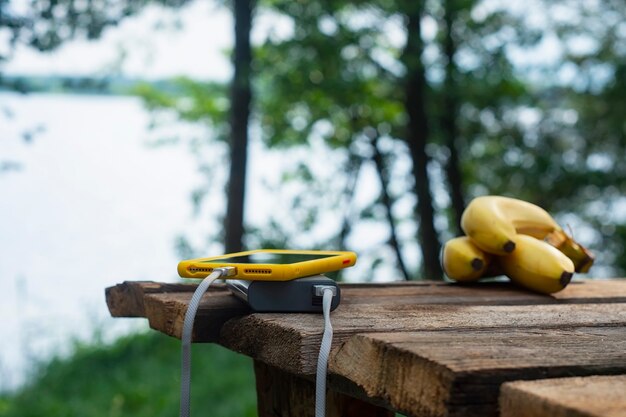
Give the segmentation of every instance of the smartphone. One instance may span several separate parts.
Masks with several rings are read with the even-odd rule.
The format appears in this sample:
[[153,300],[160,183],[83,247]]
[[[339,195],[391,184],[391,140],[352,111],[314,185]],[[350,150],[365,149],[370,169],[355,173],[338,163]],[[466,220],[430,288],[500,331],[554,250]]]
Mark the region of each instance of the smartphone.
[[184,260],[178,264],[178,272],[181,277],[190,278],[202,278],[207,276],[216,268],[230,266],[236,268],[236,274],[227,278],[232,279],[271,281],[286,281],[335,271],[353,266],[356,262],[357,257],[354,252],[344,251],[315,251],[262,249],[222,255],[214,257]]

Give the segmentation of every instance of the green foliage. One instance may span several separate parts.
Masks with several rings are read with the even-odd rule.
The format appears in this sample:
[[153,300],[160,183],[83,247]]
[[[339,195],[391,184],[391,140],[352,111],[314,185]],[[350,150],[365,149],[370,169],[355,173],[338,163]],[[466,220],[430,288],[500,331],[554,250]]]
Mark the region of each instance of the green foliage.
[[28,2],[28,8],[14,0],[0,0],[0,28],[7,28],[7,36],[3,36],[2,42],[8,42],[10,48],[4,48],[0,54],[0,62],[8,57],[5,53],[20,43],[41,51],[48,51],[57,48],[63,43],[71,39],[77,38],[98,39],[106,28],[117,25],[125,18],[138,14],[148,4],[158,4],[168,7],[182,7],[188,0],[141,0],[133,1],[99,0],[83,2],[72,0],[41,0]]
[[[450,204],[445,197],[451,185],[444,182],[452,146],[459,153],[463,184],[459,185],[467,198],[487,193],[510,195],[540,204],[580,230],[596,230],[582,239],[584,243],[618,252],[626,246],[617,231],[626,220],[610,215],[607,221],[606,211],[621,201],[626,181],[624,127],[624,47],[623,19],[626,10],[620,1],[592,5],[584,2],[535,2],[532,17],[513,7],[471,0],[425,1],[423,20],[435,28],[435,33],[422,35],[423,49],[407,58],[405,19],[411,4],[401,1],[373,2],[298,2],[275,0],[259,4],[293,23],[293,32],[287,36],[270,36],[255,50],[254,67],[255,98],[254,117],[265,143],[272,152],[284,154],[282,182],[268,187],[268,192],[282,197],[280,206],[265,225],[248,225],[248,246],[346,248],[352,232],[361,225],[393,221],[403,230],[419,227],[421,221],[405,210],[399,215],[397,208],[415,204],[412,177],[406,168],[406,115],[404,110],[406,63],[418,60],[425,69],[430,168],[427,180],[433,185],[441,235],[450,236]],[[227,144],[229,95],[226,85],[182,79],[175,80],[175,90],[166,92],[143,84],[135,90],[154,115],[155,127],[172,115],[178,121],[208,127],[207,136]],[[380,197],[363,204],[355,201],[356,189],[373,187],[360,181],[363,171],[372,168],[373,143],[385,143],[382,151],[390,198],[385,208]],[[562,50],[561,59],[546,63],[520,62],[516,55],[528,55],[554,37]],[[199,169],[207,175],[207,183],[195,190],[192,197],[198,213],[209,189],[214,192],[220,176],[199,156]],[[192,139],[192,151],[197,154],[208,143],[214,153],[215,141]],[[368,262],[372,268],[381,264],[381,247],[360,251],[379,254]],[[404,234],[399,245],[413,246],[415,239]],[[605,256],[600,263],[615,265],[615,257]],[[187,251],[194,251],[187,240],[180,240]],[[592,47],[577,47],[581,39]],[[594,201],[603,195],[602,208]],[[533,16],[546,16],[539,24]]]
[[222,127],[228,116],[228,103],[226,87],[222,84],[211,82],[203,82],[192,80],[186,77],[179,77],[171,81],[171,91],[165,91],[148,83],[141,83],[134,88],[133,93],[142,98],[147,109],[153,112],[174,112],[181,121],[206,124],[214,129]]
[[[625,270],[616,261],[625,246],[618,230],[626,221],[617,208],[624,204],[626,145],[623,117],[625,105],[623,91],[626,86],[623,74],[625,32],[620,32],[618,28],[626,13],[626,8],[622,2],[610,2],[593,5],[587,2],[538,2],[535,14],[546,16],[545,23],[532,25],[522,16],[518,16],[519,22],[512,26],[520,35],[525,27],[533,27],[535,42],[542,42],[557,34],[556,41],[562,58],[522,66],[509,64],[507,73],[522,84],[512,90],[501,85],[478,87],[486,96],[475,105],[464,106],[460,123],[468,139],[462,146],[464,170],[471,195],[488,193],[509,195],[535,202],[555,214],[562,224],[570,225],[575,235],[597,252],[599,265],[612,265],[615,272]],[[510,48],[510,39],[502,39],[502,48]],[[480,86],[479,80],[464,85]],[[522,39],[519,43],[532,50]],[[561,17],[566,11],[568,19]]]
[[[177,415],[179,404],[180,362],[180,341],[155,332],[122,337],[110,346],[94,345],[79,345],[69,358],[57,358],[41,365],[39,370],[29,384],[15,393],[0,395],[0,417],[57,416],[119,416],[152,417]],[[193,344],[192,393],[192,411],[196,414],[239,417],[256,415],[254,378],[251,360],[215,345]]]
[[[377,222],[385,221],[385,210],[368,210],[381,201],[355,201],[355,194],[365,186],[361,179],[364,171],[372,167],[373,141],[381,136],[389,137],[401,134],[405,120],[397,65],[391,71],[373,57],[378,56],[393,61],[398,53],[392,46],[383,25],[378,25],[388,16],[381,6],[363,2],[301,2],[273,1],[270,7],[294,23],[294,35],[287,38],[269,38],[256,52],[257,81],[259,90],[269,94],[259,94],[257,99],[263,138],[270,148],[283,150],[291,156],[292,164],[285,164],[284,180],[296,191],[287,193],[280,189],[286,209],[276,211],[273,222],[282,224],[282,232],[289,243],[311,247],[347,248],[353,229],[370,221]],[[370,256],[362,256],[360,262],[375,266]],[[281,221],[287,214],[299,220],[293,223]],[[324,235],[314,231],[325,223],[327,231]],[[356,24],[361,19],[367,24]],[[408,194],[405,189],[398,194]],[[329,216],[336,221],[328,222]],[[381,251],[373,248],[372,253]]]
[[[445,171],[452,145],[459,153],[465,198],[488,193],[508,195],[538,203],[572,226],[576,234],[596,249],[609,248],[599,262],[617,268],[618,255],[626,245],[618,231],[626,220],[606,213],[622,201],[626,179],[626,146],[623,120],[625,79],[623,18],[626,14],[623,4],[615,1],[592,5],[582,2],[536,2],[533,14],[547,17],[539,23],[517,9],[471,0],[425,1],[424,20],[436,29],[434,35],[424,35],[419,58],[425,68],[430,167],[428,180],[433,184],[441,236],[450,236],[450,184],[445,183]],[[282,182],[268,187],[269,194],[281,196],[281,203],[265,225],[248,225],[248,246],[345,248],[353,231],[362,225],[387,223],[386,211],[393,210],[392,219],[402,231],[416,228],[420,222],[410,211],[397,209],[415,204],[412,176],[406,167],[404,92],[404,16],[409,3],[392,1],[372,3],[343,1],[299,2],[276,0],[260,4],[293,24],[293,33],[287,36],[270,36],[255,51],[255,120],[260,124],[262,137],[270,152],[284,155]],[[182,121],[209,126],[221,140],[227,136],[226,112],[228,100],[226,87],[185,80],[175,96],[146,90],[140,92],[149,108],[157,112],[172,111]],[[372,169],[373,144],[380,139],[392,206],[384,207],[380,197],[365,203],[354,200],[358,189],[373,188],[360,179],[364,170]],[[528,56],[554,37],[563,50],[561,60],[523,63],[516,55]],[[360,254],[375,253],[376,257],[360,256],[372,270],[383,264],[383,248],[371,247]],[[399,245],[413,247],[415,238],[404,233]],[[448,141],[449,124],[454,124],[454,145]],[[592,45],[582,52],[577,45],[581,38]],[[199,206],[205,193],[200,189],[193,196]],[[447,54],[452,41],[452,66]],[[566,10],[571,19],[561,17]],[[602,195],[602,204],[594,202]]]

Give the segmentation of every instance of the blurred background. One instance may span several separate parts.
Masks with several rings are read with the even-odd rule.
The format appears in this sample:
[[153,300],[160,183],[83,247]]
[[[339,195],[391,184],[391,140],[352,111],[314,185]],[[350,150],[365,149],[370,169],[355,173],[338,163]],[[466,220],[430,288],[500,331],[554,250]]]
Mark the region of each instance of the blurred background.
[[[109,319],[103,289],[125,280],[176,281],[176,265],[179,259],[257,248],[342,249],[357,251],[359,262],[339,278],[350,281],[387,281],[409,279],[442,279],[439,254],[443,242],[460,233],[458,223],[465,204],[476,195],[501,194],[528,200],[548,209],[566,229],[598,255],[589,277],[623,277],[626,270],[626,25],[626,3],[616,0],[530,0],[523,2],[493,0],[357,1],[329,0],[208,1],[160,0],[0,0],[0,313],[0,415],[174,415],[178,406],[178,342],[147,332],[142,320]],[[211,408],[213,416],[255,415],[253,374],[248,360],[213,346],[196,346],[199,357],[194,376],[197,408]]]

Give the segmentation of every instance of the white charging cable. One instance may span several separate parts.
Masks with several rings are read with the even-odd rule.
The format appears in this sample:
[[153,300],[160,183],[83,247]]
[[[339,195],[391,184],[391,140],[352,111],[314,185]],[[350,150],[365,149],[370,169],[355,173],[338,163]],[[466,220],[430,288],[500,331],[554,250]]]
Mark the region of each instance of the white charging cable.
[[324,321],[324,328],[317,366],[316,385],[315,417],[324,417],[326,405],[326,384],[328,361],[332,343],[333,331],[330,319],[330,313],[333,296],[336,294],[336,288],[329,286],[316,286],[315,291],[318,296],[320,291],[323,297],[322,302]]
[[[180,417],[190,417],[190,393],[191,371],[191,342],[195,317],[202,297],[214,281],[225,276],[236,276],[236,270],[233,266],[223,268],[217,268],[199,284],[190,301],[184,319],[182,335],[181,372],[181,388]],[[330,319],[330,312],[333,298],[336,294],[336,287],[323,285],[315,286],[315,296],[322,296],[322,305],[324,320],[324,328],[320,351],[318,358],[316,384],[315,417],[325,417],[326,399],[326,382],[328,362],[332,341],[333,331]]]
[[181,366],[181,386],[180,417],[190,417],[190,393],[191,371],[191,344],[195,317],[202,297],[214,281],[225,276],[232,276],[236,274],[236,269],[233,267],[224,267],[222,268],[217,268],[199,284],[193,295],[191,300],[188,305],[184,320],[181,341],[182,339]]

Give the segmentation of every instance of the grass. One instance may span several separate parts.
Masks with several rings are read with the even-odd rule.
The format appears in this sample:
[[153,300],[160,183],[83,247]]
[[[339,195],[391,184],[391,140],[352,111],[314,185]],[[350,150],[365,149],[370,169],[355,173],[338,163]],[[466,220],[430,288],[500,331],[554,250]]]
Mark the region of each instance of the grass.
[[[41,364],[33,379],[17,392],[0,394],[0,417],[65,417],[69,416],[92,417],[98,416],[169,417],[178,415],[180,372],[180,341],[152,331],[121,338],[111,345],[77,345],[74,354],[67,358],[56,358]],[[219,417],[256,416],[256,401],[252,360],[215,345],[199,344],[193,346],[192,389],[192,415],[209,415]]]

